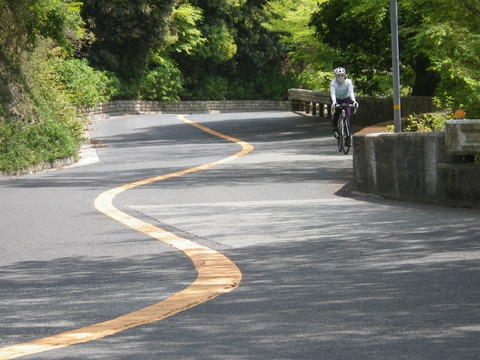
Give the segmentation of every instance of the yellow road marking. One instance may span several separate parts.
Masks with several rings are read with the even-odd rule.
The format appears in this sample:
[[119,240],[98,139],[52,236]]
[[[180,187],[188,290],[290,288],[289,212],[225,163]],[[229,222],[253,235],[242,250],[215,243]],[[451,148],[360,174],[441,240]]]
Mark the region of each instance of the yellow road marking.
[[117,195],[127,190],[140,186],[208,169],[245,155],[253,151],[253,146],[245,142],[217,132],[187,119],[183,116],[177,116],[180,120],[210,134],[238,144],[242,147],[242,151],[218,161],[189,169],[124,185],[107,191],[99,195],[95,201],[95,206],[99,211],[116,220],[138,231],[148,235],[181,251],[193,262],[198,274],[197,279],[187,288],[156,304],[111,320],[26,343],[0,348],[0,359],[11,359],[100,339],[139,326],[156,322],[210,300],[222,294],[233,290],[238,287],[242,277],[241,272],[235,264],[221,253],[183,238],[133,217],[115,208],[112,202]]

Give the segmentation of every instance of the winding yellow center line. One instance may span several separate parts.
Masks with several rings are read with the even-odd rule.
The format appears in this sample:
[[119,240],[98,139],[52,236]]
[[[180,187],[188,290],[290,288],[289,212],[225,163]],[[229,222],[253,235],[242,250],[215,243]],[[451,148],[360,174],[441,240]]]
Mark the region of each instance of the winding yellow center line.
[[210,134],[238,144],[242,147],[241,151],[233,155],[215,162],[173,173],[131,183],[109,190],[99,195],[95,201],[95,206],[99,211],[129,227],[163,242],[184,253],[193,263],[198,274],[196,280],[187,288],[156,304],[111,320],[26,343],[0,348],[0,359],[11,359],[96,340],[139,326],[156,322],[205,302],[237,288],[242,278],[242,274],[236,265],[221,253],[181,237],[131,216],[117,209],[113,204],[113,199],[122,192],[144,185],[208,169],[245,155],[253,151],[253,146],[245,142],[217,132],[206,127],[191,121],[180,115],[178,119],[186,123]]

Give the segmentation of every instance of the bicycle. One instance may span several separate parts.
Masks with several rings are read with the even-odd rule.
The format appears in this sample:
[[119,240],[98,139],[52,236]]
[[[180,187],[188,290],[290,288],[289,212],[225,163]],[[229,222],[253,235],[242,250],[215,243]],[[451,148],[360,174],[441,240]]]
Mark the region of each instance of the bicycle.
[[351,146],[352,140],[350,119],[345,115],[345,107],[354,107],[354,114],[357,109],[354,104],[349,104],[343,103],[345,104],[337,104],[336,107],[341,109],[341,112],[339,116],[337,128],[338,128],[338,133],[337,144],[339,152],[342,152],[346,155],[349,151]]

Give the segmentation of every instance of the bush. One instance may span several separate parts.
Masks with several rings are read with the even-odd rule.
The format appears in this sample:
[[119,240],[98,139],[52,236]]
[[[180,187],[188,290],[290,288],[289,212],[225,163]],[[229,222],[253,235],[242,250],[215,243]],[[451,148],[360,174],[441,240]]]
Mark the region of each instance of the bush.
[[88,62],[84,59],[56,59],[51,61],[51,66],[56,70],[65,89],[69,95],[71,103],[75,106],[82,108],[94,107],[98,102],[107,102],[113,96],[118,93],[119,83],[118,79],[112,74],[104,71],[95,70],[89,66]]
[[452,87],[447,91],[442,92],[438,91],[437,98],[441,101],[450,103],[450,108],[452,110],[461,108],[465,110],[467,118],[474,119],[480,119],[480,103],[476,94],[480,93],[480,81],[476,82],[469,79],[462,79],[454,84],[452,81]]
[[194,86],[190,93],[191,100],[224,100],[227,98],[228,90],[228,81],[225,77],[217,76],[210,75],[202,79],[199,83]]
[[142,76],[138,87],[137,96],[138,99],[154,100],[161,101],[178,101],[183,87],[183,80],[181,72],[173,61],[167,58],[163,58],[159,56],[153,56],[151,68],[146,70]]
[[[413,115],[409,115],[407,119],[402,123],[402,131],[407,132],[439,132],[444,131],[446,120],[452,119],[452,115],[448,115],[447,113],[428,113],[430,114]],[[394,125],[390,125],[386,128],[388,132],[393,132],[395,129]]]
[[[57,65],[63,60],[53,61],[52,44],[46,41],[40,43],[31,54],[29,53],[22,57],[21,65],[15,71],[0,62],[0,69],[4,69],[5,86],[3,90],[2,98],[5,102],[0,117],[0,171],[11,173],[21,172],[28,167],[66,157],[76,156],[80,143],[84,128],[83,120],[77,116],[74,100],[76,94],[81,94],[72,90],[67,90],[68,86],[63,75],[59,73]],[[86,68],[81,64],[75,61],[65,66],[70,69],[73,64],[79,64],[80,72]],[[79,74],[71,68],[71,78],[76,78],[72,74]]]
[[410,115],[407,120],[403,130],[406,132],[436,132],[443,131],[445,127],[445,121],[451,118],[451,116],[436,114],[424,114],[420,115]]
[[31,166],[46,162],[50,162],[57,159],[68,157],[76,157],[80,138],[79,134],[77,130],[59,122],[53,121],[49,121],[25,124],[17,121],[10,121],[0,118],[0,171],[7,173],[15,173]]

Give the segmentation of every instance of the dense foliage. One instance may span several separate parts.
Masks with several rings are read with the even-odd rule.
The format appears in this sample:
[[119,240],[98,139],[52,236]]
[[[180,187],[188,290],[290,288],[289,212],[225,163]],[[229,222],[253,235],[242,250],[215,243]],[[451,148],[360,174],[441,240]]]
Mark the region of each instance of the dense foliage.
[[83,49],[93,66],[116,73],[121,78],[127,80],[139,77],[144,69],[147,62],[150,51],[163,45],[167,29],[167,21],[171,14],[174,4],[174,0],[138,0],[134,1],[112,0],[83,0],[82,17],[86,22],[88,31],[94,34],[96,40]]
[[[390,4],[388,0],[142,0],[135,1],[114,0],[0,0],[0,170],[12,169],[57,157],[74,155],[84,127],[75,110],[114,98],[158,100],[285,99],[287,88],[301,86],[326,92],[333,67],[345,66],[355,82],[358,94],[366,96],[391,96]],[[469,117],[480,118],[480,23],[474,20],[480,15],[479,0],[399,0],[400,51],[402,94],[435,96],[442,107],[465,108]],[[7,165],[5,159],[16,155],[15,165]]]
[[[480,28],[478,22],[464,14],[480,15],[480,5],[477,0],[398,0],[401,72],[404,93],[412,95],[437,96],[445,102],[453,102],[454,107],[465,107],[470,115],[480,116]],[[319,40],[338,50],[336,61],[345,64],[356,79],[358,88],[368,94],[377,94],[388,93],[390,87],[386,88],[384,79],[389,76],[391,68],[390,31],[390,2],[386,0],[361,0],[353,2],[342,0],[330,0],[319,5],[318,9],[312,14],[311,21]]]

